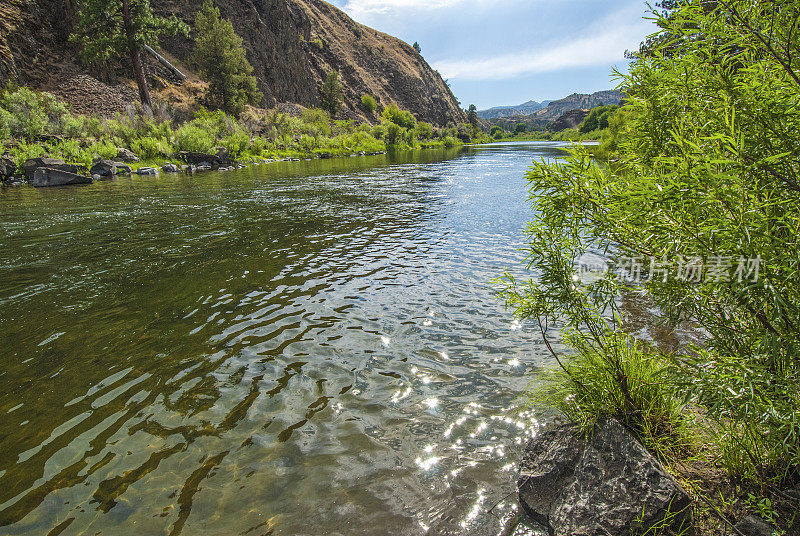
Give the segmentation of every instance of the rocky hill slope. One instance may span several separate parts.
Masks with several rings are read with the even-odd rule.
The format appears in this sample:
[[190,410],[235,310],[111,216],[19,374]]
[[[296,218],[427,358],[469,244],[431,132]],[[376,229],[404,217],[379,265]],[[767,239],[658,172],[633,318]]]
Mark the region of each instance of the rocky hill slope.
[[[216,0],[222,15],[231,20],[244,43],[264,97],[263,106],[272,108],[279,103],[293,103],[309,106],[320,105],[320,88],[326,74],[331,69],[339,70],[344,87],[344,116],[369,119],[359,103],[362,95],[371,93],[383,106],[393,103],[416,114],[419,119],[440,125],[465,121],[464,114],[446,83],[411,46],[395,38],[357,23],[340,10],[321,0]],[[11,80],[43,89],[60,90],[65,83],[87,72],[111,86],[127,83],[128,72],[124,65],[82,66],[76,59],[76,48],[67,41],[75,20],[76,3],[72,0],[4,0],[0,5],[0,84]],[[190,0],[150,0],[154,11],[162,15],[176,14],[191,25],[201,3]],[[192,49],[192,38],[162,38],[161,49],[184,67]]]

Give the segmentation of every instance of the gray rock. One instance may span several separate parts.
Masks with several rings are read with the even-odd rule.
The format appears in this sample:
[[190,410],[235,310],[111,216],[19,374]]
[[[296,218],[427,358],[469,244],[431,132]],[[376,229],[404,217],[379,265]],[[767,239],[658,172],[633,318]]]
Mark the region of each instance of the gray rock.
[[158,169],[151,167],[144,167],[137,169],[135,173],[138,175],[147,175],[154,176],[159,174],[159,173]]
[[131,174],[132,170],[130,166],[124,163],[120,162],[114,162],[116,169],[117,174]]
[[753,515],[745,517],[736,524],[734,527],[746,536],[773,536],[775,530],[760,518]]
[[546,431],[528,444],[521,463],[518,483],[520,503],[523,509],[533,520],[542,525],[554,536],[626,536],[643,532],[664,520],[668,512],[677,513],[674,524],[679,525],[689,518],[690,498],[677,482],[669,476],[657,460],[617,421],[609,420],[597,425],[587,442],[574,425],[563,425]]
[[165,173],[175,173],[179,171],[178,167],[174,164],[170,163],[167,163],[162,166],[162,171]]
[[67,164],[63,161],[64,160],[46,157],[28,159],[23,165],[23,173],[28,181],[33,181],[36,170],[42,167],[53,169],[75,174],[78,170],[77,165]]
[[16,165],[10,157],[4,156],[0,158],[0,181],[9,181],[14,175],[16,171]]
[[117,159],[123,162],[128,163],[134,163],[139,161],[139,159],[134,153],[127,149],[123,148],[118,149]]
[[96,159],[89,171],[91,175],[99,175],[102,177],[110,177],[119,174],[131,174],[131,168],[127,164],[104,159]]
[[32,182],[33,187],[42,187],[61,186],[81,184],[88,184],[92,183],[92,178],[87,176],[79,175],[75,173],[44,167],[38,167],[35,172]]

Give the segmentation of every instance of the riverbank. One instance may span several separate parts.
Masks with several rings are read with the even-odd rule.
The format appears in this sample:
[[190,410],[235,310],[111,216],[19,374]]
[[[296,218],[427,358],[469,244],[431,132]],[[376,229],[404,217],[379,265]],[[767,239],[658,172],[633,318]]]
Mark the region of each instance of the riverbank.
[[471,140],[470,130],[463,125],[438,128],[415,119],[413,115],[391,105],[384,109],[379,123],[373,125],[332,118],[323,110],[293,106],[285,106],[272,110],[249,108],[237,118],[220,111],[201,110],[189,121],[177,123],[167,106],[157,106],[153,114],[144,115],[133,109],[126,115],[118,115],[112,119],[71,114],[63,103],[50,94],[22,88],[0,93],[0,152],[5,158],[0,177],[5,181],[20,179],[26,162],[42,157],[60,159],[87,173],[100,160],[122,162],[134,173],[141,169],[169,169],[182,163],[197,166],[200,162],[187,162],[185,154],[226,155],[218,164],[206,162],[215,168],[279,160],[375,154],[392,149],[420,149],[456,147]]

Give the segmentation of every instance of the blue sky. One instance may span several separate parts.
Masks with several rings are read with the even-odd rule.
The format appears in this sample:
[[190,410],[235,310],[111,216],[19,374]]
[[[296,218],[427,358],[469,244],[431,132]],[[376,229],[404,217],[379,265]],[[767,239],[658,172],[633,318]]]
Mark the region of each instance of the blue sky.
[[425,59],[448,80],[453,91],[464,107],[474,103],[481,109],[494,106],[519,104],[529,100],[554,100],[575,92],[586,93],[613,88],[612,68],[625,69],[624,50],[635,48],[656,26],[644,19],[647,9],[643,0],[616,0],[609,2],[598,0],[333,0],[334,4],[343,9],[357,21],[400,38],[410,43],[419,42]]

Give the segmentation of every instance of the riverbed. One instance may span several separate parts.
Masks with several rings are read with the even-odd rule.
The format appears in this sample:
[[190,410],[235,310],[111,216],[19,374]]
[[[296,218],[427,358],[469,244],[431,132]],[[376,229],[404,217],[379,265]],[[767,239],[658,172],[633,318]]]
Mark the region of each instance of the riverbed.
[[557,158],[559,142],[531,142],[337,159],[272,163],[224,173],[122,178],[81,187],[42,189],[19,187],[0,190],[0,535],[346,535],[497,534],[512,512],[515,464],[522,445],[547,418],[519,408],[518,396],[542,368],[553,366],[533,328],[512,318],[490,284],[508,267],[522,275],[524,225],[530,217],[524,173],[532,160]]

